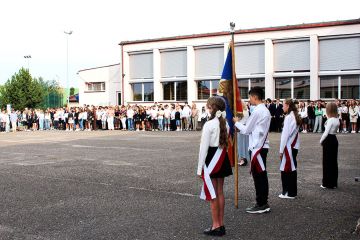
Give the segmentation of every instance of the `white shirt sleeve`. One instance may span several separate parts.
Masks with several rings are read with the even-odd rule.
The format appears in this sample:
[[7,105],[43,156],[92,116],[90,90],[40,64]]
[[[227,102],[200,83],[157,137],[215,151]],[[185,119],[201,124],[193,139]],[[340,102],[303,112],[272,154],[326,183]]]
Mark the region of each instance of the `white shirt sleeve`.
[[289,115],[285,117],[282,133],[281,135],[280,150],[280,151],[278,152],[283,153],[288,140],[290,135],[290,126],[291,120],[290,122],[290,117]]
[[325,124],[325,130],[320,140],[321,145],[322,143],[328,135],[331,128],[331,119],[329,119]]
[[201,138],[199,154],[198,165],[197,171],[197,175],[201,175],[203,167],[205,163],[205,161],[209,146],[210,146],[210,141],[211,129],[209,128],[209,124],[205,124],[203,129]]
[[245,134],[250,134],[253,130],[255,127],[256,123],[255,112],[253,112],[247,120],[245,125],[240,122],[237,122],[236,121],[235,126],[240,132],[240,133]]

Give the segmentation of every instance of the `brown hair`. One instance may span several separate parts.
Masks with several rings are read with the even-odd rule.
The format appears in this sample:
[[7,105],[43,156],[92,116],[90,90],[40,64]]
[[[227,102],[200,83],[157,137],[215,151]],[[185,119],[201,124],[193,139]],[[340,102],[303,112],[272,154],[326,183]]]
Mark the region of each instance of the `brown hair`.
[[331,102],[332,103],[328,103],[326,106],[326,114],[329,118],[334,117],[336,118],[338,115],[337,105],[335,103]]
[[289,115],[291,111],[293,111],[295,118],[297,126],[299,126],[302,122],[301,116],[299,115],[297,107],[296,108],[295,102],[291,99],[286,99],[285,101],[285,105],[286,103],[289,107],[288,109],[288,113]]
[[[226,105],[224,99],[218,96],[214,96],[216,97],[210,97],[207,102],[207,106],[211,106],[213,110],[209,119],[210,120],[215,118],[216,117],[216,113],[218,110],[221,111],[225,111]],[[219,146],[222,148],[226,148],[228,145],[227,138],[228,140],[228,134],[226,126],[226,119],[221,116],[222,117],[219,117],[220,134],[219,141]]]

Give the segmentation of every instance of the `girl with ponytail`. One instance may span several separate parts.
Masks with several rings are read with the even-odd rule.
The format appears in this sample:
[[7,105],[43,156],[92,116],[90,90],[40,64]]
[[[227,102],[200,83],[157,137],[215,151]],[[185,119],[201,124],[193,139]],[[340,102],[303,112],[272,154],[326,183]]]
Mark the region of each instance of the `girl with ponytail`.
[[199,155],[197,174],[203,180],[204,184],[200,198],[210,201],[211,214],[212,218],[212,223],[211,227],[205,230],[203,234],[214,236],[221,236],[225,235],[224,218],[224,209],[225,203],[223,191],[224,178],[233,174],[227,152],[228,129],[226,119],[226,105],[225,100],[221,97],[210,97],[207,102],[207,107],[210,113],[210,117],[203,127]]
[[279,197],[285,199],[294,199],[297,195],[297,163],[296,159],[298,152],[299,146],[300,146],[298,137],[299,127],[302,121],[297,108],[293,100],[289,99],[285,99],[283,106],[283,108],[285,115],[283,130],[281,135],[280,150],[280,159],[281,163],[280,166],[282,185],[283,190]]

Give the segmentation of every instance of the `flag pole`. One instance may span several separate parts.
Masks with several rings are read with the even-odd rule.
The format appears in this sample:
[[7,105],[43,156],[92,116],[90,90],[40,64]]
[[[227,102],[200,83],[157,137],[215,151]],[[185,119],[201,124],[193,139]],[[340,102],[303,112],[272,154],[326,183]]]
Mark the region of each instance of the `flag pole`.
[[[235,24],[236,23],[232,22],[230,23],[231,41],[232,61],[232,66],[233,96],[233,108],[234,118],[237,114],[237,105],[236,107],[237,102],[237,98],[236,94],[237,90],[236,91],[237,86],[236,81],[237,81],[236,77],[235,66],[235,61],[234,40],[234,32]],[[238,208],[238,168],[237,139],[237,132],[235,131],[233,140],[233,144],[234,162],[235,174],[234,178],[235,188],[234,198],[235,208]]]

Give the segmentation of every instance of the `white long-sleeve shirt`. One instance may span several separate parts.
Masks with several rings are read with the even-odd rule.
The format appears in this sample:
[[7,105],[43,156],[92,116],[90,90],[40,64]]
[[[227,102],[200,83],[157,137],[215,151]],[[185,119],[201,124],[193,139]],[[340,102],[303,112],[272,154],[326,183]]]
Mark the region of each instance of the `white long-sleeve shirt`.
[[219,119],[216,117],[211,120],[207,121],[204,125],[201,138],[200,145],[199,157],[198,162],[197,175],[201,175],[202,171],[204,165],[208,150],[209,147],[218,147],[219,145],[220,129],[219,123]]
[[239,129],[240,133],[249,135],[249,150],[253,151],[255,149],[261,148],[261,147],[265,148],[269,148],[269,141],[267,137],[270,125],[271,117],[270,113],[266,106],[262,103],[257,105],[252,111],[250,116],[247,120],[245,125],[239,122],[235,123],[236,128]]
[[337,118],[331,117],[333,118],[329,118],[325,123],[325,130],[320,140],[320,143],[324,143],[323,142],[329,134],[335,135],[336,134],[340,124],[339,121],[339,119]]
[[[295,116],[293,111],[291,111],[285,118],[282,132],[281,137],[280,148],[279,152],[282,153],[283,153],[286,146],[286,145],[290,144],[291,145],[293,141],[296,134],[299,130],[298,125],[297,127]],[[299,149],[300,145],[300,143],[299,138],[298,138],[294,146],[295,149]]]
[[305,108],[299,108],[299,113],[302,119],[309,117],[308,116],[307,111],[307,107],[303,107]]

